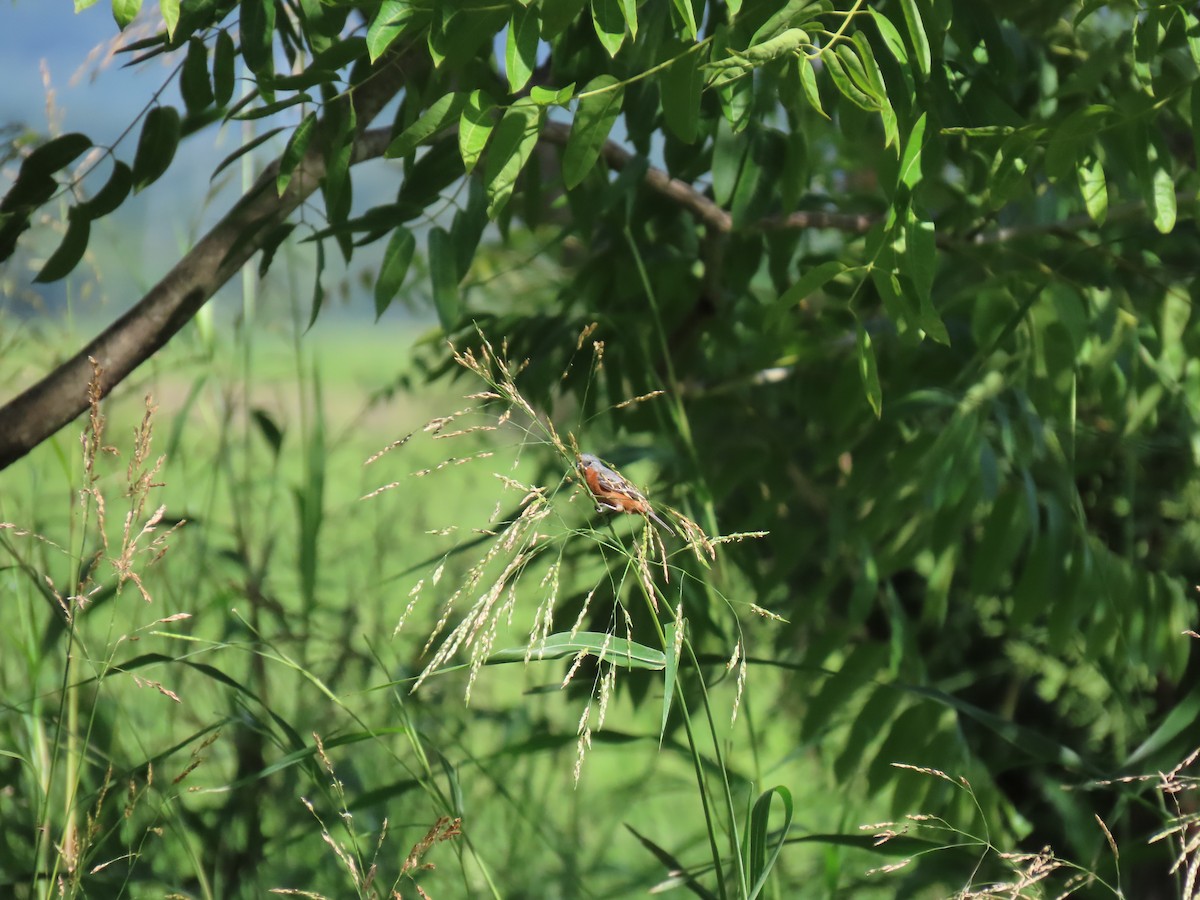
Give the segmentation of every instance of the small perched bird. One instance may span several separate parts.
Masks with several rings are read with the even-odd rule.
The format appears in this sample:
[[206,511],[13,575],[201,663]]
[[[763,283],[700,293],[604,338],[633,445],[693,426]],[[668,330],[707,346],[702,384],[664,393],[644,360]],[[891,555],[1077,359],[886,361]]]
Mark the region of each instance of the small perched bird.
[[670,531],[671,527],[655,513],[646,497],[626,479],[592,454],[580,454],[577,458],[577,464],[584,481],[595,499],[599,511],[619,512],[646,516],[658,525]]

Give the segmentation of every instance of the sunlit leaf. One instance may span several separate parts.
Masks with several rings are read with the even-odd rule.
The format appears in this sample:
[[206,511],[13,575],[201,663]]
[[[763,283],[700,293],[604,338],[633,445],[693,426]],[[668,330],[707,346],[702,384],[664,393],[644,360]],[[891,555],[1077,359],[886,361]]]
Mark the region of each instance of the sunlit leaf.
[[539,34],[539,22],[536,8],[516,5],[509,23],[505,55],[505,71],[511,92],[516,93],[525,87],[535,68]]
[[473,170],[494,130],[496,117],[495,106],[487,94],[479,90],[474,90],[468,96],[461,112],[459,128],[459,147],[465,170],[468,174]]
[[112,0],[112,9],[114,18],[119,28],[123,30],[130,24],[140,11],[143,0]]
[[626,34],[625,17],[621,8],[621,0],[591,0],[591,6],[593,26],[601,44],[611,56],[615,56],[624,42]]
[[1108,207],[1108,193],[1103,165],[1098,157],[1093,156],[1089,159],[1081,162],[1076,169],[1079,188],[1089,215],[1097,225],[1103,224],[1106,218]]
[[918,66],[918,70],[923,80],[929,77],[932,66],[932,56],[924,25],[916,0],[899,0],[910,40]]
[[512,192],[517,178],[536,146],[539,135],[542,109],[529,98],[521,98],[506,111],[495,131],[486,162],[484,182],[489,198],[488,214],[492,217],[504,206]]

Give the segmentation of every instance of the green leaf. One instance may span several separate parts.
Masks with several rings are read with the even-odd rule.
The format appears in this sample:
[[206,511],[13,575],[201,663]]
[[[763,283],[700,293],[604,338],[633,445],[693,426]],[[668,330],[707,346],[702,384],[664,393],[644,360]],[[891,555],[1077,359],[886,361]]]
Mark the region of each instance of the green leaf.
[[107,182],[93,197],[77,206],[74,214],[92,220],[107,215],[119,207],[129,194],[133,184],[132,171],[128,165],[120,161],[115,161],[112,172]]
[[452,136],[435,142],[414,163],[406,168],[402,185],[397,198],[400,203],[410,205],[420,211],[437,201],[442,191],[459,180],[466,173],[460,156],[455,150]]
[[[933,304],[931,295],[917,290],[911,279],[903,278],[899,281],[903,291],[907,293],[911,290],[915,296],[909,298],[910,304],[917,308],[916,324],[926,335],[936,342],[946,346],[951,346],[948,332],[939,314]],[[932,241],[932,230],[929,237]]]
[[142,0],[112,0],[112,9],[114,18],[119,28],[123,30],[132,22],[139,12],[142,4]]
[[397,226],[388,242],[374,288],[376,318],[379,319],[389,306],[403,284],[415,252],[415,237],[405,226]]
[[523,89],[528,82],[536,65],[536,57],[539,35],[539,22],[536,8],[524,7],[517,4],[509,23],[505,56],[505,70],[511,93],[515,93]]
[[[354,108],[347,102],[333,124],[334,130],[326,155],[326,172],[322,187],[328,219],[336,224],[345,221],[352,205],[352,183],[350,177],[350,163],[353,151],[356,122]],[[339,243],[344,255],[348,257],[348,245]]]
[[[630,640],[603,633],[579,632],[573,635],[569,633],[556,633],[535,644],[531,656],[532,661],[554,660],[572,657],[582,653],[603,659],[611,664],[631,668],[661,670],[666,667],[666,656],[664,652]],[[524,663],[530,650],[522,646],[499,651],[488,657],[487,664],[508,663]]]
[[799,58],[796,62],[802,88],[806,98],[815,111],[827,120],[830,118],[823,108],[812,60],[805,58]]
[[802,15],[806,17],[812,12],[813,0],[788,0],[782,6],[778,7],[774,13],[765,20],[752,36],[749,44],[754,44],[769,40],[773,37],[799,20]]
[[900,164],[898,176],[899,183],[911,190],[919,183],[922,177],[921,161],[926,125],[926,114],[923,112],[914,124],[905,145]]
[[990,513],[974,552],[971,573],[971,590],[981,593],[990,593],[1002,587],[1002,581],[1010,576],[1013,566],[1028,538],[1030,521],[1023,491],[1009,488],[1001,493]]
[[285,221],[270,229],[262,239],[261,254],[258,270],[259,279],[265,278],[279,248],[295,229],[295,223]]
[[661,102],[665,125],[681,140],[688,144],[695,143],[698,133],[701,97],[704,81],[704,73],[701,68],[702,52],[690,52],[679,56],[660,74]]
[[902,9],[909,36],[922,80],[928,79],[932,66],[931,50],[918,7],[915,0],[899,0]]
[[937,255],[935,227],[933,222],[919,220],[910,209],[905,216],[905,236],[908,251],[903,260],[907,273],[911,278],[921,300],[922,304],[927,303],[932,294],[932,289],[937,266]]
[[751,46],[735,55],[757,66],[764,64],[780,56],[798,52],[802,46],[811,43],[807,32],[798,28],[789,28],[773,38]]
[[51,175],[68,166],[93,146],[92,140],[82,133],[69,133],[50,140],[34,149],[21,165],[20,176],[25,177],[37,174]]
[[1066,178],[1075,173],[1079,163],[1082,159],[1093,154],[1093,147],[1097,133],[1104,128],[1114,111],[1109,105],[1092,104],[1070,114],[1055,124],[1050,132],[1045,157],[1045,166],[1048,176],[1054,179]]
[[284,99],[253,108],[244,112],[237,112],[227,116],[227,118],[240,121],[247,120],[254,120],[271,116],[293,106],[312,102],[313,98],[304,92]]
[[461,317],[461,306],[459,294],[459,275],[454,248],[449,234],[444,228],[436,227],[430,230],[428,237],[428,252],[433,298],[440,324],[445,332],[450,333],[458,324]]
[[1159,157],[1151,176],[1152,190],[1152,206],[1154,224],[1160,233],[1167,234],[1173,230],[1176,220],[1176,193],[1173,178]]
[[782,307],[789,307],[804,300],[831,280],[847,270],[847,266],[840,261],[832,260],[821,264],[809,270],[794,284],[781,295],[778,302]]
[[263,85],[273,90],[301,90],[332,82],[338,78],[338,71],[362,58],[366,43],[362,37],[353,36],[331,43],[315,56],[309,65],[302,71],[294,75],[273,76],[263,81]]
[[[346,5],[325,3],[321,0],[299,0],[303,26],[315,52],[320,53],[329,47],[340,35],[345,25],[348,10]],[[361,42],[364,38],[355,38]]]
[[1081,161],[1076,169],[1079,188],[1089,215],[1099,226],[1105,221],[1108,207],[1108,195],[1104,170],[1100,159],[1094,155],[1089,158]]
[[861,323],[857,323],[856,336],[856,344],[859,360],[859,370],[868,401],[877,418],[881,417],[882,407],[882,394],[875,357],[870,336]]
[[672,649],[665,657],[666,663],[663,684],[663,699],[659,741],[660,749],[666,733],[675,691],[679,659],[674,651],[676,644],[676,632],[681,625],[673,621],[666,625],[664,646]]
[[427,33],[427,43],[431,57],[436,68],[456,69],[464,66],[486,48],[490,48],[496,33],[502,29],[507,22],[509,5],[479,0],[469,3],[447,3],[434,5],[435,13]]
[[275,23],[275,0],[241,0],[239,26],[242,54],[247,66],[258,76],[267,76],[273,71],[273,39]]
[[215,43],[213,69],[214,98],[218,106],[225,107],[232,97],[235,85],[235,70],[236,50],[232,37],[224,29],[218,33]]
[[188,42],[188,49],[182,69],[180,83],[181,93],[186,107],[189,113],[194,113],[204,109],[213,102],[214,96],[208,70],[207,48],[203,41],[197,38],[191,38]]
[[450,230],[458,272],[465,273],[469,271],[480,241],[488,223],[486,194],[479,179],[471,178],[468,185],[468,197],[466,205],[456,213]]
[[809,160],[809,149],[805,131],[797,128],[786,136],[783,167],[779,175],[779,184],[778,193],[784,209],[795,209],[808,185],[810,175]]
[[366,43],[371,62],[375,62],[408,27],[413,24],[420,12],[411,0],[384,0],[368,28]]
[[467,97],[460,93],[448,93],[437,100],[391,142],[385,152],[385,157],[394,158],[406,156],[427,140],[449,125],[461,115]]
[[626,34],[626,22],[619,0],[591,0],[591,7],[593,26],[601,44],[611,57],[615,57],[624,42]]
[[548,106],[553,105],[566,106],[574,96],[575,83],[573,82],[565,87],[558,89],[547,88],[535,85],[530,89],[530,96],[533,101],[540,106]]
[[[847,73],[843,61],[836,52],[821,55],[834,83],[840,93],[856,106],[868,112],[877,112],[881,111],[881,105],[858,86]],[[849,58],[855,58],[852,51],[846,48],[845,56]],[[838,44],[837,50],[844,48],[845,44]]]
[[159,4],[160,10],[168,36],[173,40],[178,23],[180,14],[180,0],[160,0]]
[[728,209],[743,173],[746,158],[752,148],[751,142],[739,138],[734,132],[726,119],[721,119],[718,124],[714,141],[711,170],[712,186],[714,199],[719,206]]
[[613,76],[605,74],[594,79],[585,86],[563,156],[563,180],[569,190],[581,183],[596,163],[613,125],[621,111],[624,97],[624,87]]
[[287,129],[282,126],[258,135],[252,140],[240,146],[221,161],[210,176],[210,180],[214,179],[226,168],[242,156],[254,150],[259,146]]
[[[747,828],[747,836],[749,841],[747,875],[754,880],[747,900],[755,900],[761,893],[787,840],[794,814],[794,806],[791,793],[786,787],[779,785],[762,793],[755,801]],[[776,795],[782,800],[784,813],[783,821],[771,841],[770,812],[772,800]]]
[[[856,41],[851,43],[842,42],[835,46],[834,51],[845,72],[856,86],[878,104],[884,91],[875,81],[866,63],[859,43]],[[868,43],[867,56],[871,53]],[[856,33],[854,37],[859,37],[861,33]]]
[[59,246],[42,267],[34,281],[40,283],[47,283],[59,280],[69,274],[76,266],[86,251],[90,233],[90,221],[87,217],[79,215],[70,215],[67,230]]
[[258,428],[259,432],[267,443],[274,457],[278,458],[283,442],[283,431],[267,411],[260,408],[254,408],[251,414],[254,421]]
[[[896,684],[894,688],[918,696],[928,698],[934,702],[972,719],[1029,757],[1071,771],[1096,771],[1077,751],[1057,741],[1038,730],[1019,724],[1008,717],[999,715],[979,707],[952,694],[933,688],[918,685]],[[878,759],[886,759],[885,765],[912,755],[906,753],[894,752],[885,754],[886,747],[881,749]],[[930,704],[921,704],[909,709],[904,715],[923,709],[928,710]],[[931,730],[927,725],[923,730],[927,733]]]
[[530,98],[521,98],[508,109],[496,129],[486,163],[484,182],[489,198],[488,215],[493,218],[506,203],[514,188],[517,177],[535,148],[539,136],[542,110]]
[[887,662],[887,646],[879,642],[864,641],[852,644],[847,651],[838,670],[830,675],[814,696],[810,698],[801,723],[800,733],[804,741],[811,741],[819,738],[845,709],[855,694],[872,683]]
[[481,90],[474,90],[470,94],[462,111],[459,128],[459,146],[465,169],[468,174],[474,169],[495,127],[495,107],[490,97]]
[[885,44],[896,60],[903,66],[908,66],[908,52],[899,32],[889,19],[877,10],[870,10],[872,18],[876,25]]
[[697,39],[698,33],[698,29],[694,11],[691,0],[673,0],[674,7],[680,18],[684,26],[687,37],[693,41]]
[[304,157],[314,131],[317,117],[315,112],[310,112],[293,131],[280,158],[278,173],[276,179],[277,193],[282,196],[288,185],[297,166]]
[[638,31],[637,0],[620,0],[620,9],[631,36],[636,39]]
[[556,38],[574,21],[587,5],[587,0],[554,0],[554,2],[544,3],[541,8],[542,28],[542,38],[548,41],[552,41]]
[[313,284],[313,292],[309,322],[307,328],[311,328],[318,318],[325,294],[321,278],[325,265],[324,245],[322,241],[316,241],[316,269]]
[[177,109],[169,106],[156,106],[147,113],[136,150],[132,170],[135,193],[142,190],[163,175],[173,159],[180,138],[181,120]]
[[[1200,715],[1200,686],[1193,686],[1183,698],[1176,703],[1150,734],[1127,758],[1120,770],[1133,773],[1146,760],[1167,746],[1175,738],[1186,731],[1191,731]],[[1180,753],[1187,752],[1181,748]]]

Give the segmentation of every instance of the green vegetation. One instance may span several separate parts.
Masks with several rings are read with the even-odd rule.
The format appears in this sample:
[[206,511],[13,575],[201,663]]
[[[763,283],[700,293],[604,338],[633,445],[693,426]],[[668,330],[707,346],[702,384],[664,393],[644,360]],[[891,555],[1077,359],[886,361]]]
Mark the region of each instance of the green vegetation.
[[[950,0],[563,2],[220,0],[159,4],[164,21],[124,50],[140,61],[171,60],[163,90],[115,148],[78,134],[8,140],[14,173],[0,206],[0,261],[43,282],[86,283],[84,253],[131,193],[170,185],[177,148],[221,122],[266,121],[214,170],[244,164],[243,195],[121,319],[73,358],[74,340],[0,321],[0,467],[0,585],[10,625],[0,635],[0,888],[22,896],[451,896],[619,897],[667,887],[701,897],[1196,897],[1195,752],[1199,685],[1194,587],[1200,580],[1200,347],[1194,322],[1200,19],[1191,6]],[[622,471],[670,527],[599,510],[582,482],[581,452]],[[337,257],[366,285],[382,325],[369,333],[330,320]],[[223,323],[204,304],[240,276],[242,316]],[[396,334],[398,300],[437,319],[426,335]],[[119,0],[112,11],[126,28],[140,3]]]

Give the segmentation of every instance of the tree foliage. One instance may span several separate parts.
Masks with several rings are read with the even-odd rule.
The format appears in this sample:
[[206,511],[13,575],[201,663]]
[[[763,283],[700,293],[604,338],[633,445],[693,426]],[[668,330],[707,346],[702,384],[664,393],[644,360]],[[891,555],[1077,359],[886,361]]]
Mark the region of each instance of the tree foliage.
[[[107,149],[108,182],[86,197],[70,167],[93,143],[81,134],[60,135],[27,155],[0,206],[0,257],[10,256],[35,213],[57,196],[69,200],[68,229],[37,279],[66,277],[86,249],[90,224],[168,176],[177,144],[214,121],[292,113],[281,155],[246,198],[146,299],[175,297],[154,328],[137,331],[146,304],[99,340],[116,355],[115,381],[159,346],[253,253],[284,240],[316,242],[349,258],[366,243],[386,247],[373,296],[377,313],[424,276],[442,325],[459,346],[503,335],[511,358],[531,360],[522,388],[548,409],[570,397],[615,461],[653,459],[669,487],[656,494],[726,532],[768,530],[766,539],[734,547],[729,582],[788,621],[759,655],[795,669],[793,687],[773,711],[795,723],[795,738],[856,793],[889,793],[896,812],[943,810],[957,796],[951,785],[893,768],[900,761],[967,775],[979,813],[1011,836],[1093,861],[1106,844],[1097,814],[1120,840],[1146,841],[1162,820],[1137,811],[1140,787],[1111,780],[1169,768],[1192,748],[1199,684],[1189,641],[1198,559],[1200,350],[1191,320],[1194,286],[1195,129],[1200,113],[1200,19],[1192,5],[950,0],[584,2],[212,0],[162,5],[164,30],[128,48],[141,59],[174,55],[184,108],[158,103],[143,116],[135,145]],[[81,361],[0,410],[0,458],[9,463],[83,409]],[[558,263],[558,279],[512,297],[497,296],[477,267],[482,241],[537,246]],[[354,213],[355,165],[379,155],[396,161],[395,193]],[[698,645],[728,645],[732,618],[702,594],[684,599]],[[604,354],[598,378],[562,378],[590,324]],[[659,390],[676,402],[612,409],[624,399]],[[254,90],[234,102],[236,67],[249,71]],[[323,220],[294,215],[319,190]],[[140,4],[113,2],[117,24],[128,25]],[[1165,880],[1170,852],[1145,864]],[[397,96],[393,122],[375,121]]]

